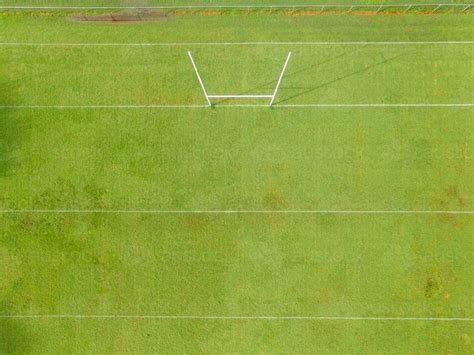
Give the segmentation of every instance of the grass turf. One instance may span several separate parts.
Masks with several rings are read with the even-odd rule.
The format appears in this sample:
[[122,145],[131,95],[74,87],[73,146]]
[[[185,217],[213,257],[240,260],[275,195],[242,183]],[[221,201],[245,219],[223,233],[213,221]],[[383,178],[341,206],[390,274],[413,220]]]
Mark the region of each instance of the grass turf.
[[[473,210],[472,151],[474,147],[472,108],[242,108],[220,107],[213,109],[0,109],[1,209],[258,209],[437,210]],[[473,218],[469,215],[448,216],[230,215],[40,215],[29,213],[0,215],[0,293],[0,312],[12,315],[45,314],[77,314],[266,316],[472,317],[472,246]],[[422,46],[309,46],[59,47],[0,47],[1,105],[180,104],[205,104],[185,52],[192,49],[208,85],[214,91],[264,91],[272,89],[287,50],[294,54],[277,103],[472,103],[472,44]],[[1,319],[0,324],[0,352],[174,352],[178,351],[297,352],[471,352],[473,344],[472,322],[396,321],[328,321],[64,319]],[[34,13],[0,13],[1,42],[224,42],[249,41],[471,40],[472,16],[316,16],[292,18],[280,15],[224,16],[185,16],[160,22],[123,25],[73,23],[57,14],[51,17]],[[199,31],[206,24],[216,31]]]

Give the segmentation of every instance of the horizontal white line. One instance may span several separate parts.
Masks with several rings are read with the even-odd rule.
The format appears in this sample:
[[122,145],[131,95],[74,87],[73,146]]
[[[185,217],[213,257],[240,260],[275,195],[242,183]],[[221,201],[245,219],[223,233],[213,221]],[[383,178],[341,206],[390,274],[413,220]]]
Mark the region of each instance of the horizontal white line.
[[[396,108],[405,107],[409,108],[438,107],[474,107],[474,103],[417,103],[396,103],[392,104],[376,103],[359,104],[355,103],[356,104],[277,104],[272,106],[272,108],[385,108]],[[180,105],[0,105],[0,109],[163,109],[186,108],[209,108],[209,105],[191,105],[184,104]],[[212,106],[216,108],[235,107],[269,107],[268,105],[256,104],[220,104]]]
[[278,106],[276,105],[269,106],[268,104],[213,104],[213,106],[211,107],[218,108],[230,108],[235,107],[259,107],[272,108]]
[[370,104],[372,103],[363,104],[277,104],[272,107],[286,108],[295,107],[470,107],[474,106],[474,103],[425,103],[396,103],[392,104],[376,103]]
[[274,96],[270,95],[208,95],[209,98],[249,98],[270,98]]
[[271,41],[269,42],[260,41],[256,42],[158,42],[126,43],[102,43],[98,42],[92,43],[70,43],[58,42],[54,43],[16,42],[0,42],[0,46],[30,46],[39,47],[44,46],[67,47],[94,47],[107,46],[127,47],[160,46],[234,46],[257,45],[342,45],[466,45],[470,45],[474,44],[474,41],[342,41],[324,42],[320,41],[310,42],[295,42],[285,41],[279,42]]
[[98,10],[102,9],[106,10],[117,9],[193,9],[223,9],[227,8],[242,9],[253,8],[257,9],[264,8],[281,8],[285,9],[298,8],[350,8],[351,6],[355,8],[378,8],[382,6],[383,8],[400,7],[429,7],[442,6],[455,7],[468,6],[471,4],[445,3],[440,4],[377,4],[356,4],[352,5],[332,4],[310,4],[306,5],[302,4],[291,5],[293,4],[283,5],[201,5],[184,5],[152,6],[14,6],[16,5],[8,6],[9,5],[0,6],[0,9],[5,9],[20,10],[24,9],[28,10],[37,9],[94,9]]
[[384,214],[388,215],[392,214],[417,215],[415,214],[438,215],[455,214],[474,215],[474,211],[449,210],[119,210],[121,209],[113,210],[87,209],[82,210],[78,209],[6,209],[0,210],[0,214],[25,214],[29,213],[44,214],[59,214],[63,213],[76,214]]
[[147,109],[186,108],[209,108],[209,105],[191,105],[183,104],[181,105],[6,105],[0,106],[0,109]]
[[315,321],[436,321],[473,322],[474,318],[452,317],[349,317],[327,316],[214,316],[158,315],[97,315],[75,314],[36,314],[34,315],[0,315],[0,318],[15,319],[141,319],[164,320],[261,320],[265,321],[270,320],[292,320]]

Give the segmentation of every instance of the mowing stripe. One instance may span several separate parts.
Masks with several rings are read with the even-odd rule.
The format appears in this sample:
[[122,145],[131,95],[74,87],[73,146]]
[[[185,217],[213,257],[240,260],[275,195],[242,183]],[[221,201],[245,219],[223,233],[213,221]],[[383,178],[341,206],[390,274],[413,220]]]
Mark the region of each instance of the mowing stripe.
[[445,215],[474,215],[474,211],[450,210],[452,211],[444,210],[119,210],[83,209],[85,210],[77,209],[5,209],[0,211],[0,214],[88,214],[331,214],[348,215],[352,214],[359,215]]
[[292,320],[315,321],[429,321],[472,322],[474,318],[452,317],[349,317],[327,316],[214,316],[158,315],[100,315],[66,314],[36,314],[34,315],[0,315],[0,318],[7,319],[140,319],[163,320],[261,320],[265,321],[276,320]]
[[273,41],[267,42],[263,41],[253,42],[158,42],[126,43],[102,43],[98,42],[92,43],[75,43],[53,42],[48,43],[30,42],[0,42],[0,46],[12,46],[55,47],[96,47],[100,46],[123,47],[127,47],[160,46],[234,46],[257,45],[274,45],[278,46],[283,45],[357,45],[441,45],[470,45],[474,44],[474,41],[467,40],[469,41],[339,41],[325,42],[321,41],[309,42],[293,42],[287,41],[277,42]]
[[[414,104],[406,103],[384,104],[385,103],[363,104],[359,104],[277,104],[272,106],[271,108],[404,108],[449,107],[474,107],[474,103],[435,103],[431,104],[415,103]],[[0,109],[167,109],[190,108],[209,108],[209,105],[191,105],[184,104],[180,105],[0,105]],[[252,107],[262,107],[269,108],[269,106],[264,104],[214,104],[213,108]]]

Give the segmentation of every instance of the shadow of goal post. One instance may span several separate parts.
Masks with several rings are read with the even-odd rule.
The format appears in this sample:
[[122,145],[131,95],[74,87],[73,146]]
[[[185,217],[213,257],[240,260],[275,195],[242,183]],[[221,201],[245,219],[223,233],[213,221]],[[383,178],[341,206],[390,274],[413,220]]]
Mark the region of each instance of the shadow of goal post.
[[287,56],[282,69],[278,78],[276,86],[272,94],[257,94],[253,95],[251,94],[247,95],[229,94],[214,94],[210,95],[207,90],[205,86],[202,78],[200,74],[195,61],[190,51],[187,52],[200,85],[203,92],[208,105],[211,107],[213,106],[212,99],[219,98],[245,99],[248,98],[264,98],[269,99],[269,107],[273,106],[281,84],[283,78],[292,54],[291,50]]

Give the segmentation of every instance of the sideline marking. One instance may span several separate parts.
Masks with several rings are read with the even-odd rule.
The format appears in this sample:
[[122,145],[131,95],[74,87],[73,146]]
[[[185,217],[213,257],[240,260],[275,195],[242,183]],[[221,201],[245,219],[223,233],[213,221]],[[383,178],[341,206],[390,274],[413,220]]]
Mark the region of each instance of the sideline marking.
[[[474,107],[474,103],[436,103],[430,104],[416,103],[412,104],[408,103],[388,104],[381,103],[367,104],[287,104],[279,104],[277,103],[270,108],[396,108],[405,107],[409,108],[438,107]],[[209,105],[188,105],[184,104],[182,105],[0,105],[0,109],[162,109],[185,108],[205,108],[209,109]],[[211,108],[254,107],[263,107],[268,108],[268,105],[260,104],[216,104]]]
[[[400,103],[390,104],[378,103],[372,104],[369,103],[365,104],[277,104],[273,107],[287,108],[302,107],[470,107],[474,106],[474,103],[438,103],[427,104],[419,103]],[[226,105],[220,105],[221,107]]]
[[1,109],[155,109],[164,108],[162,109],[171,108],[210,108],[206,105],[190,105],[184,104],[182,105],[6,105],[0,106]]
[[474,318],[450,317],[364,317],[310,316],[197,316],[157,315],[90,315],[68,314],[37,314],[35,315],[0,315],[0,318],[9,319],[144,319],[167,320],[298,320],[321,321],[459,321],[473,322]]
[[261,9],[268,8],[281,9],[304,8],[314,8],[323,9],[327,7],[332,8],[339,8],[362,7],[370,8],[389,7],[400,7],[404,8],[409,7],[433,7],[437,6],[454,7],[463,7],[470,6],[473,4],[442,3],[440,4],[370,4],[366,5],[362,4],[349,5],[337,4],[333,5],[325,4],[310,4],[306,5],[302,4],[288,5],[226,5],[183,5],[143,6],[61,6],[24,6],[6,5],[0,6],[0,9],[14,10],[29,9],[93,9],[157,9],[213,9],[226,8],[243,9],[250,8]]
[[102,210],[98,209],[82,210],[78,209],[74,210],[64,209],[7,209],[0,210],[0,214],[22,214],[26,213],[47,214],[58,214],[62,213],[77,214],[414,214],[442,215],[449,214],[457,214],[474,215],[474,211],[468,211],[454,210],[450,211],[434,210]]
[[160,42],[126,43],[75,43],[53,42],[49,43],[21,42],[0,42],[0,46],[35,46],[39,47],[44,46],[72,47],[103,46],[131,46],[187,46],[227,46],[250,45],[455,45],[474,44],[474,41],[398,41],[357,41],[325,42],[321,41],[311,42],[291,42],[287,41],[279,42],[264,42],[261,41],[257,42]]

